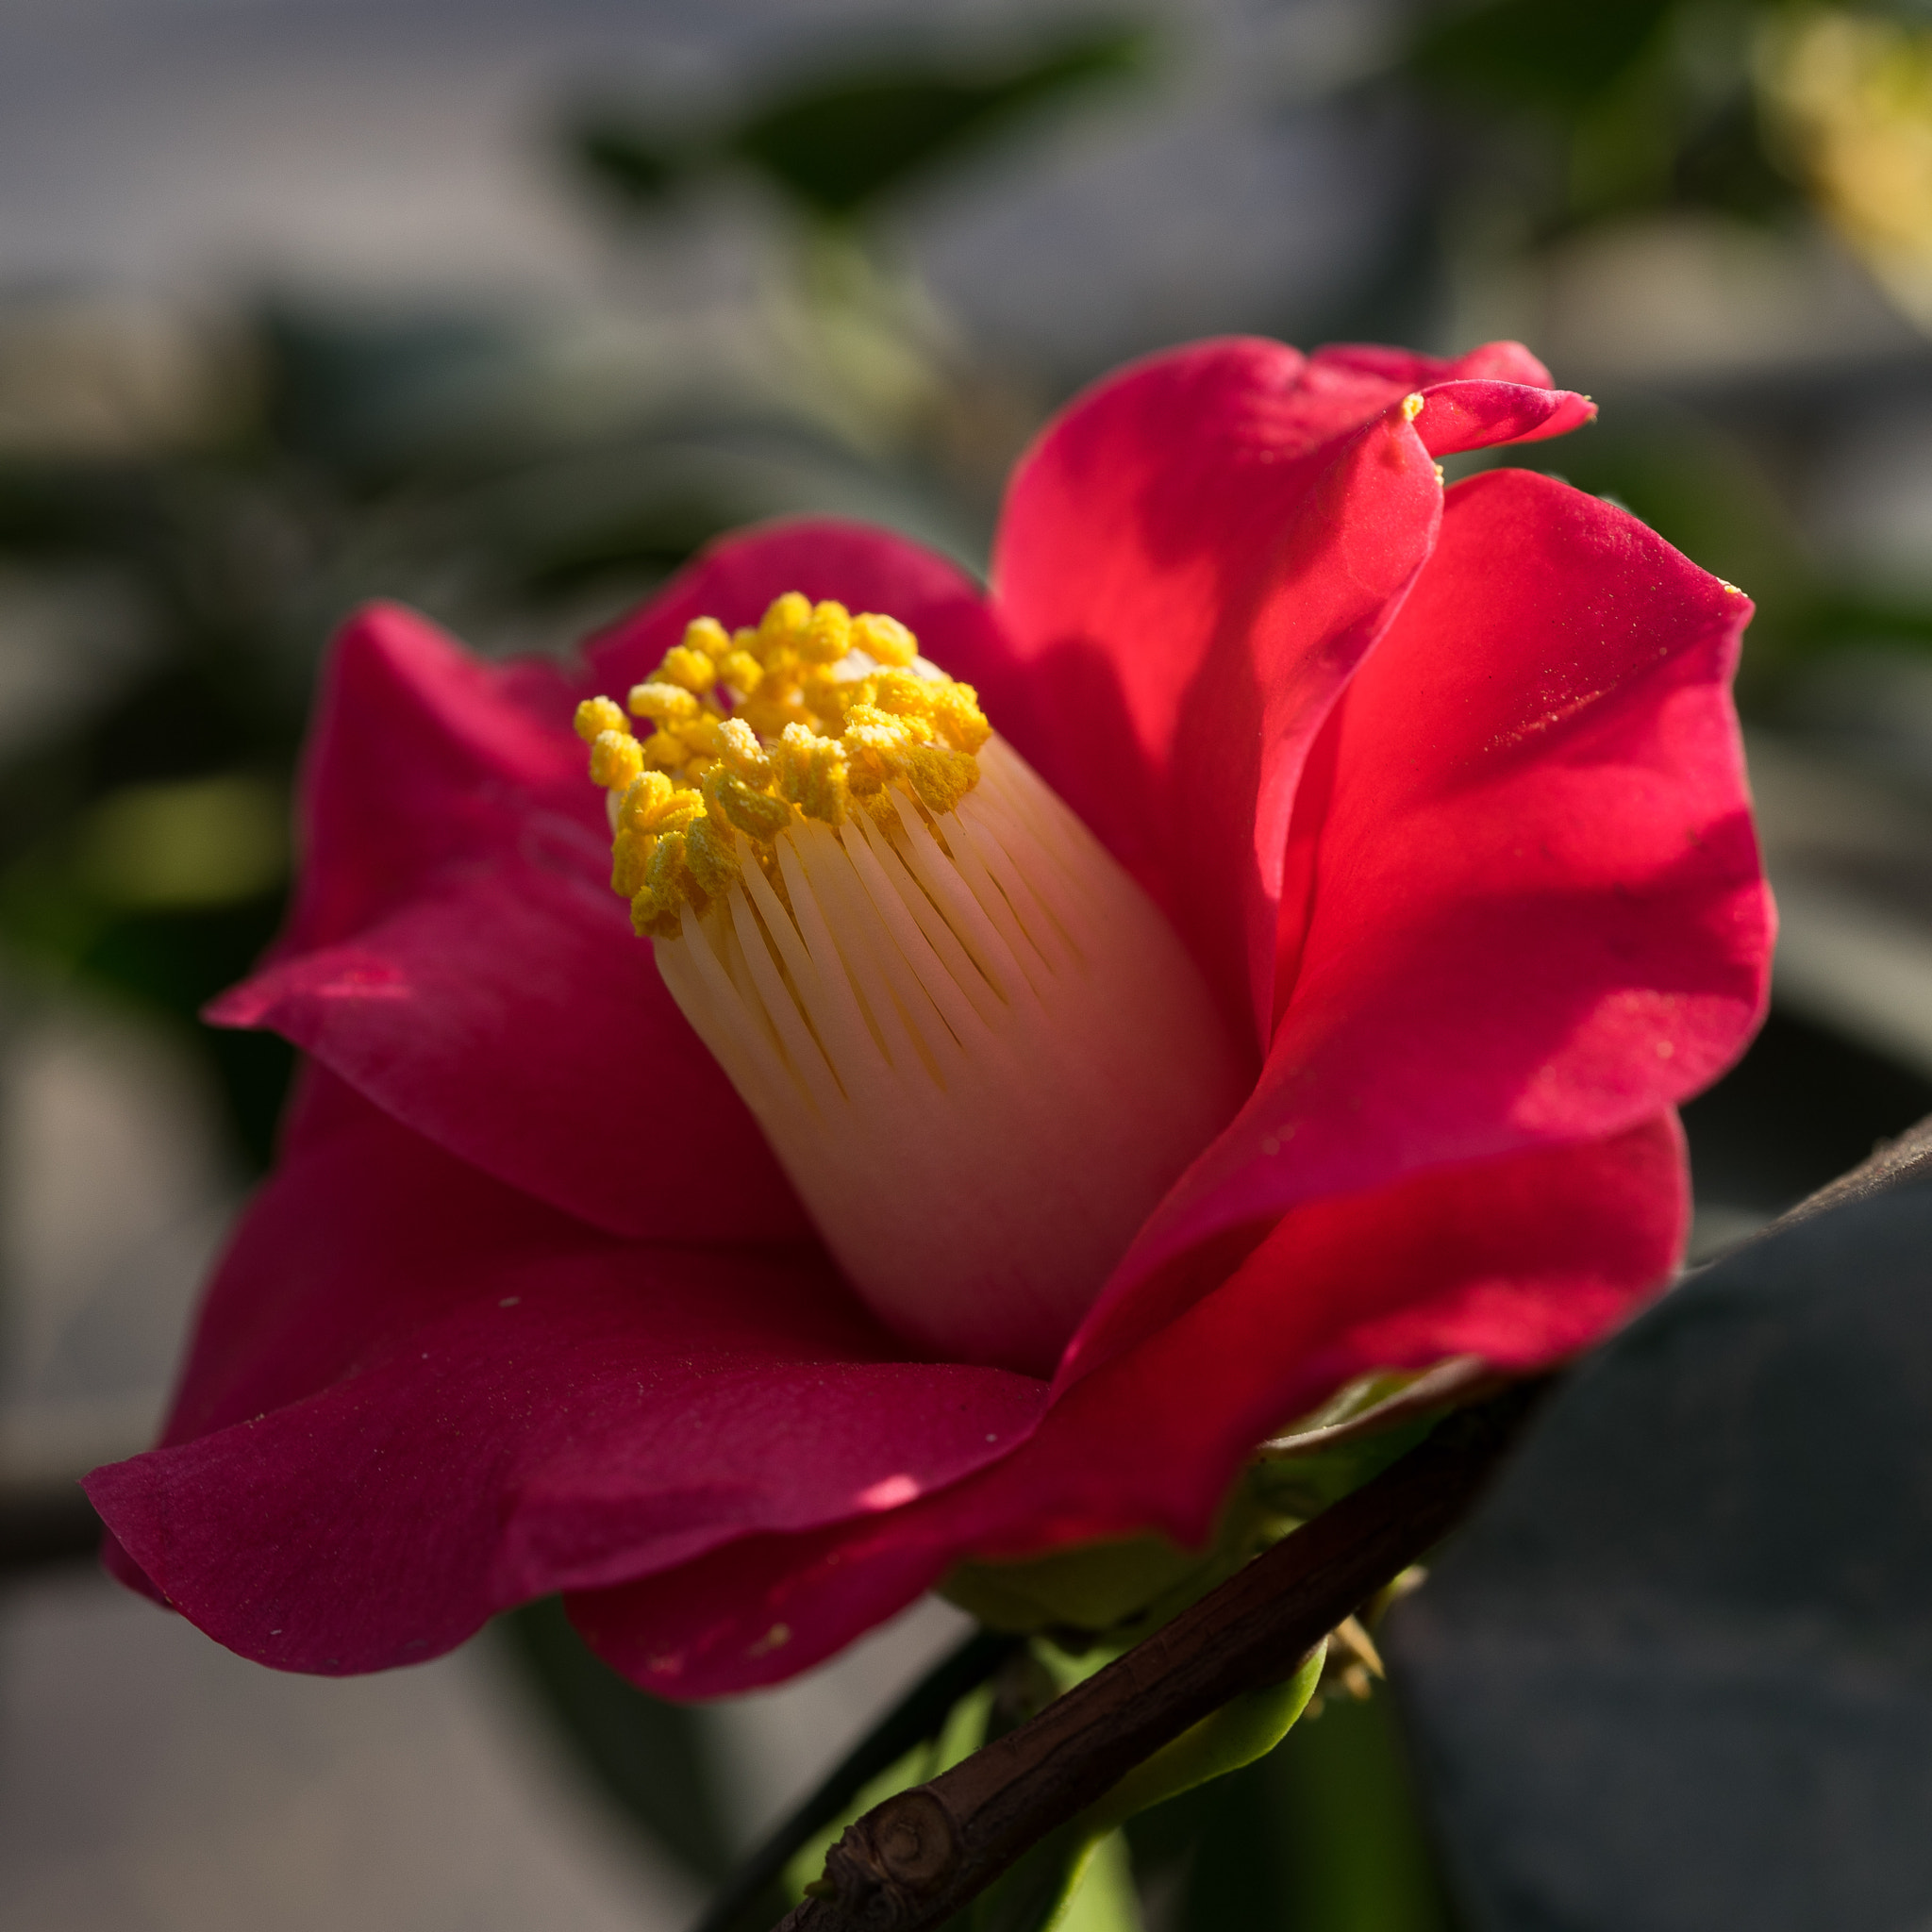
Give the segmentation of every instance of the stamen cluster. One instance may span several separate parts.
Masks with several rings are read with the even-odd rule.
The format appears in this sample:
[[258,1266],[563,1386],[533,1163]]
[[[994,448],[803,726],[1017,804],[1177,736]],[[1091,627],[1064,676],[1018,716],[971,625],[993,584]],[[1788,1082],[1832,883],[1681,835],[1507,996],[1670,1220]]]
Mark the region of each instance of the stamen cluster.
[[575,728],[591,746],[590,776],[608,791],[614,841],[611,888],[629,900],[639,936],[675,938],[686,906],[702,912],[739,878],[746,849],[782,892],[774,844],[803,817],[838,828],[855,807],[896,824],[890,787],[932,814],[948,813],[978,781],[977,755],[991,732],[974,691],[919,658],[917,639],[896,619],[789,592],[773,601],[758,625],[729,633],[711,616],[694,620],[651,675],[627,693],[627,713],[651,724],[647,736],[635,735],[625,708],[603,695],[578,705]]

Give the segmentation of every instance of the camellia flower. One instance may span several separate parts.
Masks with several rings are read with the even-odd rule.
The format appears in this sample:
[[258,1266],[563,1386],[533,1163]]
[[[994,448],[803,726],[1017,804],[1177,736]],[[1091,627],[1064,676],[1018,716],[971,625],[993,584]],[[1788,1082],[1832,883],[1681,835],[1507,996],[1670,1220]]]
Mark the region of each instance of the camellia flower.
[[688,1697],[770,1682],[816,1661],[955,1570],[1146,1531],[1198,1545],[1257,1442],[1362,1375],[1469,1357],[1524,1373],[1580,1350],[1666,1281],[1682,1250],[1688,1190],[1675,1105],[1732,1061],[1762,1013],[1771,930],[1727,685],[1749,605],[1617,508],[1537,475],[1496,469],[1443,490],[1436,456],[1576,427],[1591,411],[1509,343],[1456,360],[1235,339],[1153,358],[1100,385],[1048,427],[1015,474],[986,593],[950,564],[888,533],[823,521],[780,525],[721,543],[589,650],[587,668],[482,663],[406,610],[368,609],[343,632],[325,678],[303,796],[303,877],[286,937],[213,1018],[280,1029],[308,1056],[275,1173],[249,1208],[209,1291],[163,1446],[91,1477],[119,1572],[239,1652],[288,1670],[364,1672],[445,1652],[503,1607],[558,1590],[592,1645],[639,1683]]

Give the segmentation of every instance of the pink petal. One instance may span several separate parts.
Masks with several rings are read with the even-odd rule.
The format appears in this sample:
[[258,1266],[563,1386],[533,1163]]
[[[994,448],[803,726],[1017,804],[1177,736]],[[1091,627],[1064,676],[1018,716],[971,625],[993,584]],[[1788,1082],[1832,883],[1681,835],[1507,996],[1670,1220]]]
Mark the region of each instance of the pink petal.
[[1503,470],[1451,491],[1441,544],[1394,625],[1357,674],[1307,767],[1288,860],[1295,887],[1282,923],[1283,1011],[1259,1085],[1244,1111],[1161,1205],[1068,1356],[1072,1374],[1160,1324],[1293,1203],[1382,1186],[1399,1174],[1534,1145],[1613,1135],[1707,1085],[1740,1052],[1763,1014],[1772,933],[1728,685],[1749,601],[1696,568],[1625,512],[1543,477]]
[[1022,1557],[1074,1538],[1119,1536],[1155,1525],[1182,1542],[1200,1542],[1251,1445],[1359,1374],[1380,1367],[1421,1367],[1457,1354],[1476,1354],[1509,1371],[1534,1371],[1593,1341],[1668,1274],[1689,1212],[1675,1118],[1659,1116],[1607,1142],[1529,1152],[1409,1178],[1366,1195],[1313,1203],[1287,1218],[1236,1275],[1159,1333],[1063,1392],[1029,1441],[1010,1458],[900,1511],[796,1536],[748,1537],[661,1575],[572,1597],[572,1616],[607,1659],[638,1681],[673,1695],[702,1698],[768,1683],[816,1662],[934,1584],[961,1556]]
[[1230,1004],[1263,1028],[1270,1013],[1282,853],[1301,762],[1338,692],[1396,608],[1434,541],[1441,494],[1426,448],[1397,405],[1420,384],[1446,385],[1429,409],[1457,447],[1537,430],[1575,414],[1569,400],[1491,374],[1541,375],[1519,350],[1448,365],[1389,351],[1327,351],[1310,360],[1278,343],[1240,338],[1155,358],[1103,384],[1057,421],[1014,475],[995,555],[996,608],[1023,675],[993,691],[1001,720],[1047,777],[1177,920]]
[[165,1447],[92,1474],[87,1489],[123,1549],[166,1600],[231,1649],[284,1669],[346,1674],[417,1660],[451,1648],[499,1608],[560,1587],[596,1585],[676,1563],[747,1533],[802,1530],[895,1507],[1006,1453],[1034,1424],[1044,1389],[1006,1372],[908,1361],[841,1288],[817,1248],[676,1248],[619,1241],[468,1169],[322,1074],[300,1108],[283,1166],[257,1198],[211,1289]]

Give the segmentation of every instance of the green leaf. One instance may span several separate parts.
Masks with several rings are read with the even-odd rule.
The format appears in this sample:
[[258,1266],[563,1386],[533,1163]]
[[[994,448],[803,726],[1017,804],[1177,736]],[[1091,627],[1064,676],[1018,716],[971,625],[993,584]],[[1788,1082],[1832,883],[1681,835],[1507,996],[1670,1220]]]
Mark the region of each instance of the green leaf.
[[499,1621],[513,1655],[582,1763],[608,1795],[654,1842],[702,1880],[716,1881],[730,1868],[729,1839],[705,1712],[652,1697],[616,1674],[586,1647],[570,1624],[558,1599],[532,1603]]
[[[1122,1825],[1134,1815],[1252,1764],[1274,1749],[1305,1709],[1321,1675],[1324,1651],[1318,1647],[1288,1682],[1244,1694],[1217,1711],[1129,1773],[1095,1805],[1040,1841],[951,1924],[952,1932],[1137,1932],[1141,1922]],[[1087,1674],[1079,1663],[1054,1671],[1063,1684]]]
[[1093,1836],[1076,1820],[1039,1841],[969,1907],[948,1922],[946,1932],[1141,1932],[1142,1923],[1125,1840],[1118,1831]]
[[1192,1727],[1132,1771],[1075,1823],[1091,1837],[1123,1824],[1136,1813],[1250,1764],[1274,1749],[1302,1714],[1320,1681],[1326,1652],[1325,1642],[1310,1652],[1293,1676],[1284,1683],[1244,1693]]
[[1139,66],[1145,48],[1141,34],[1113,29],[1005,70],[977,75],[939,68],[906,68],[843,77],[775,101],[740,125],[727,140],[728,149],[752,163],[804,206],[824,217],[847,217],[1013,124],[1023,112],[1035,110],[1103,77],[1117,76]]
[[1019,1647],[1011,1637],[980,1631],[939,1661],[884,1713],[716,1893],[696,1932],[723,1932],[753,1922],[757,1903],[783,1877],[794,1901],[805,1885],[819,1877],[826,1849],[850,1821],[889,1795],[930,1777],[976,1748],[985,1734],[991,1698],[980,1688]]
[[1380,1691],[1364,1703],[1344,1695],[1327,1698],[1319,1716],[1304,1715],[1275,1751],[1219,1783],[1198,1789],[1134,1820],[1128,1830],[1142,1880],[1170,1901],[1169,1932],[1447,1932],[1451,1923],[1426,1834],[1416,1812],[1391,1697]]
[[614,116],[592,117],[574,132],[570,143],[578,161],[593,178],[635,207],[649,207],[661,203],[702,163],[699,157],[661,137],[656,137],[631,121]]
[[1478,100],[1571,113],[1615,85],[1643,55],[1672,11],[1674,0],[1594,0],[1588,6],[1560,4],[1560,0],[1490,0],[1490,4],[1443,12],[1419,35],[1408,60],[1412,72],[1426,81]]
[[1791,1932],[1822,1927],[1907,1928],[1932,1920],[1932,1158],[1924,1150],[1875,1192],[1853,1191],[1793,1219],[1691,1276],[1580,1367],[1551,1400],[1487,1500],[1420,1593],[1391,1612],[1384,1636],[1419,1738],[1418,1766],[1476,1922],[1498,1932],[1674,1932],[1723,1924]]
[[737,123],[705,131],[655,125],[642,111],[605,108],[584,118],[571,140],[577,159],[593,176],[638,208],[657,206],[685,181],[730,161],[751,166],[803,209],[824,220],[848,220],[915,180],[1096,82],[1134,73],[1146,63],[1147,42],[1139,30],[1109,26],[1023,58],[991,66],[956,59],[872,66],[807,82],[763,102]]
[[1123,1833],[1113,1832],[1091,1846],[1086,1863],[1078,1873],[1058,1916],[1051,1922],[1053,1932],[1140,1932],[1142,1923],[1128,1848]]

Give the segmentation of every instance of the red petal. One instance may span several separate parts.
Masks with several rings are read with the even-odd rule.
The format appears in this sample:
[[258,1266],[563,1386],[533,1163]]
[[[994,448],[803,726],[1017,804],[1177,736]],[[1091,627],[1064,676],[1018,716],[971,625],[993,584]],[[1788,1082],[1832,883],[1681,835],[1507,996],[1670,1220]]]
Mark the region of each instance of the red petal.
[[[608,830],[570,720],[576,698],[597,689],[622,693],[698,613],[754,621],[773,596],[791,588],[902,616],[937,658],[964,677],[999,661],[1003,647],[982,600],[958,569],[905,540],[846,524],[789,524],[716,546],[641,612],[597,642],[589,677],[575,683],[540,662],[485,666],[425,620],[391,606],[368,608],[342,631],[324,684],[304,791],[305,862],[291,925],[261,971],[209,1007],[216,1023],[278,1029],[406,1124],[495,1176],[614,1232],[665,1239],[797,1239],[809,1225],[746,1108],[676,1008],[608,884]],[[675,1124],[680,1143],[729,1155],[728,1170],[645,1158],[655,1120]]]
[[1519,351],[1448,365],[1389,351],[1329,351],[1308,361],[1279,343],[1249,339],[1209,343],[1145,362],[1103,385],[1061,416],[1015,474],[994,564],[997,608],[1019,670],[991,692],[1000,721],[1049,779],[1176,918],[1234,1009],[1248,1008],[1263,1027],[1270,1012],[1282,851],[1302,758],[1339,691],[1395,609],[1433,543],[1441,494],[1426,451],[1397,405],[1420,384],[1447,384],[1430,408],[1459,447],[1547,427],[1570,409],[1568,398],[1490,377],[1491,368],[1541,374]]
[[729,627],[756,623],[774,597],[793,590],[816,600],[834,597],[855,612],[870,610],[895,616],[916,634],[923,654],[954,676],[973,683],[990,671],[997,678],[1006,649],[977,587],[957,565],[893,533],[839,520],[819,518],[778,522],[712,545],[642,608],[593,640],[588,658],[600,688],[616,693],[647,674],[692,618],[709,614]]
[[1506,442],[1545,440],[1579,428],[1595,418],[1597,407],[1590,399],[1572,393],[1490,380],[1444,382],[1423,390],[1424,406],[1415,422],[1418,436],[1435,457]]
[[1252,1241],[1293,1203],[1371,1188],[1433,1164],[1618,1132],[1708,1084],[1741,1050],[1764,1011],[1772,932],[1728,686],[1749,601],[1692,565],[1625,512],[1546,478],[1502,470],[1451,491],[1441,545],[1402,613],[1337,707],[1298,802],[1290,869],[1302,883],[1282,925],[1285,1008],[1256,1095],[1161,1206],[1069,1355],[1086,1364],[1157,1325],[1203,1284],[1185,1257],[1202,1242]]
[[747,1532],[799,1530],[896,1507],[1008,1451],[1040,1412],[1042,1385],[1001,1371],[908,1362],[840,1286],[819,1250],[653,1248],[608,1238],[488,1179],[390,1120],[323,1074],[299,1110],[283,1167],[257,1199],[211,1289],[165,1448],[93,1473],[87,1489],[125,1552],[169,1602],[230,1648],[285,1669],[347,1674],[417,1660],[451,1648],[498,1608],[564,1586],[595,1585],[678,1562]]
[[[208,1008],[217,1024],[275,1027],[405,1123],[494,1175],[613,1231],[666,1237],[800,1238],[808,1225],[743,1105],[677,1010],[608,884],[608,831],[570,721],[576,694],[555,669],[534,663],[487,667],[419,616],[378,606],[354,619],[339,639],[322,694],[304,791],[302,881],[289,929],[260,971]],[[640,1093],[647,1075],[655,1094],[675,1096],[678,1131],[692,1144],[743,1150],[728,1189],[638,1153],[651,1118]]]
[[746,1538],[698,1561],[633,1584],[575,1596],[572,1616],[608,1661],[647,1687],[679,1696],[717,1695],[785,1677],[828,1655],[932,1585],[963,1555],[1020,1557],[1075,1538],[1121,1536],[1154,1524],[1181,1541],[1200,1541],[1251,1445],[1344,1382],[1378,1367],[1421,1367],[1463,1353],[1526,1373],[1592,1342],[1667,1275],[1689,1211],[1675,1118],[1663,1115],[1605,1143],[1544,1150],[1410,1178],[1367,1195],[1314,1203],[1289,1217],[1234,1277],[1158,1334],[1064,1392],[1028,1442],[1009,1459],[897,1513],[805,1535]]

